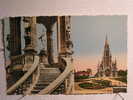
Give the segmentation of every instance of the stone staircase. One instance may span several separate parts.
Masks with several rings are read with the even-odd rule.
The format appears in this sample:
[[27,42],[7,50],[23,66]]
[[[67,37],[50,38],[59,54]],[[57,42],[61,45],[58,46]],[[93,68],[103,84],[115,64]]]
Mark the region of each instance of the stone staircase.
[[59,68],[49,68],[41,67],[40,70],[40,74],[37,84],[36,84],[31,92],[31,94],[36,94],[40,92],[40,91],[46,87],[52,82],[59,76],[61,72],[60,72]]

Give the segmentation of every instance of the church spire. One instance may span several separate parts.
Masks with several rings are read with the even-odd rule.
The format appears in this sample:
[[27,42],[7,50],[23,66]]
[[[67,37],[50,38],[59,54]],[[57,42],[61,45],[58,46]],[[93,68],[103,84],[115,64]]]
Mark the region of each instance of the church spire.
[[109,53],[110,53],[110,49],[108,39],[107,35],[106,35],[104,47],[104,54],[108,52]]
[[106,34],[105,45],[105,46],[109,46],[108,39],[107,35]]
[[109,44],[108,39],[106,34],[106,36],[104,48],[103,63],[107,66],[109,66],[109,65],[111,62],[111,54],[109,46]]
[[103,76],[108,76],[106,77],[111,76],[115,77],[117,73],[117,69],[116,65],[117,67],[116,62],[117,64],[116,60],[116,58],[114,62],[112,61],[112,57],[110,49],[107,35],[106,34],[104,48],[104,52],[102,60],[99,66],[99,62],[98,65],[97,69],[98,68],[97,70],[98,76],[102,77]]

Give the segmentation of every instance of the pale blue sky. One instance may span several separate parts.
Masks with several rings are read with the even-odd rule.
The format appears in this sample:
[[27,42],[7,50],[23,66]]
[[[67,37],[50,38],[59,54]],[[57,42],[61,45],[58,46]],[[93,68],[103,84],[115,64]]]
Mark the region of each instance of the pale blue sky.
[[94,71],[92,72],[95,73],[97,72],[97,67],[99,61],[99,64],[102,59],[104,46],[104,44],[106,35],[108,36],[108,40],[110,45],[110,49],[112,54],[112,59],[113,61],[116,57],[117,63],[118,70],[119,69],[127,69],[127,16],[123,15],[124,16],[73,16],[72,19],[72,36],[74,44],[74,66],[76,70],[76,71],[81,70],[87,70],[85,69],[90,68]]
[[79,56],[86,55],[100,55],[103,50],[104,43],[106,34],[107,34],[110,45],[110,46],[112,53],[126,53],[127,51],[127,16],[123,16],[125,15],[121,16],[73,16],[72,19],[72,32],[73,36],[74,46],[75,55],[81,55]]

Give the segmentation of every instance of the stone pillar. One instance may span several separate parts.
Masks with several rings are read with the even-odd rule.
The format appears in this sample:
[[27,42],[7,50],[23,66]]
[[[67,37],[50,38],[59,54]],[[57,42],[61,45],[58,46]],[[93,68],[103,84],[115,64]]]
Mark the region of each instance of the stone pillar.
[[61,54],[65,55],[63,54],[67,55],[71,55],[73,53],[72,48],[73,48],[73,44],[71,40],[71,27],[70,20],[70,16],[61,16],[60,19],[59,23],[60,21],[60,40],[59,38],[60,42],[60,54],[63,55]]
[[54,49],[53,44],[53,27],[56,21],[56,17],[55,16],[49,17],[51,16],[48,16],[44,17],[44,19],[43,26],[44,24],[46,28],[47,42],[47,52],[48,60],[49,64],[53,64],[54,62],[54,58],[53,60],[54,57],[53,55],[54,51],[53,47]]
[[24,57],[24,62],[25,66],[23,67],[23,71],[28,71],[29,67],[30,68],[34,61],[34,55],[36,55],[37,51],[36,49],[37,45],[37,40],[36,25],[36,17],[24,17],[23,22],[24,20],[24,25],[25,33],[24,37],[25,39],[25,43],[24,54],[25,52]]
[[40,63],[47,64],[48,64],[47,55],[47,54],[45,50],[41,50],[39,54],[40,58]]
[[24,18],[25,26],[25,48],[24,49],[25,53],[34,53],[32,54],[36,53],[37,38],[36,27],[36,17],[26,17]]
[[53,51],[54,53],[53,48],[53,40],[52,36],[53,36],[52,28],[50,27],[46,29],[48,30],[46,31],[47,33],[47,48],[48,60],[49,64],[53,64],[54,63],[53,56]]
[[[15,66],[21,63],[21,60],[16,57],[19,57],[21,54],[21,17],[9,17],[9,24],[10,30],[10,34],[7,35],[7,39],[8,43],[7,48],[10,52],[10,56],[11,64],[7,68],[6,70],[8,78],[7,79],[7,87],[9,87],[15,83],[13,82],[15,82],[21,77],[22,73],[22,71],[15,69]],[[19,68],[21,68],[20,65]]]
[[9,43],[7,44],[9,44],[10,56],[13,57],[11,56],[16,56],[21,54],[21,18],[19,17],[13,17],[15,18],[12,17],[8,20],[10,20],[10,33],[9,37],[6,37],[9,39]]
[[60,54],[64,54],[66,51],[66,47],[65,40],[66,38],[65,35],[66,37],[65,32],[66,34],[65,25],[65,16],[61,16],[60,19]]
[[62,51],[60,50],[61,48],[61,40],[60,36],[61,38],[60,25],[60,16],[57,16],[57,48],[58,54]]
[[56,21],[56,18],[58,17],[54,16],[39,16],[41,17],[37,17],[37,22],[44,25],[46,29],[47,41],[47,52],[48,60],[49,64],[53,64],[54,63],[53,54],[54,50],[52,49],[54,48],[53,45],[53,27]]
[[[71,64],[73,63],[72,54],[73,54],[72,47],[73,49],[73,44],[71,40],[71,25],[70,16],[58,16],[57,21],[57,29],[58,29],[57,33],[58,45],[59,59],[59,63],[62,63],[62,57],[66,57],[70,58],[71,62]],[[70,84],[70,82],[72,86],[71,87],[71,92],[73,92],[74,80],[74,75],[73,77],[74,73],[72,72],[70,72],[70,76],[68,78],[65,83],[65,88],[67,92],[68,87]]]

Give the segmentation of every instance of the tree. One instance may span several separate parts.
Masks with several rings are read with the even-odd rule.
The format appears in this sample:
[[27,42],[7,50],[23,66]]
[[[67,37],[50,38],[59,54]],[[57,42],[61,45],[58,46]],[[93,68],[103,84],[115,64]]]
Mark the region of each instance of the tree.
[[92,69],[88,68],[87,71],[90,77],[91,74],[92,76]]
[[125,77],[127,76],[127,70],[119,70],[118,72],[118,76]]

